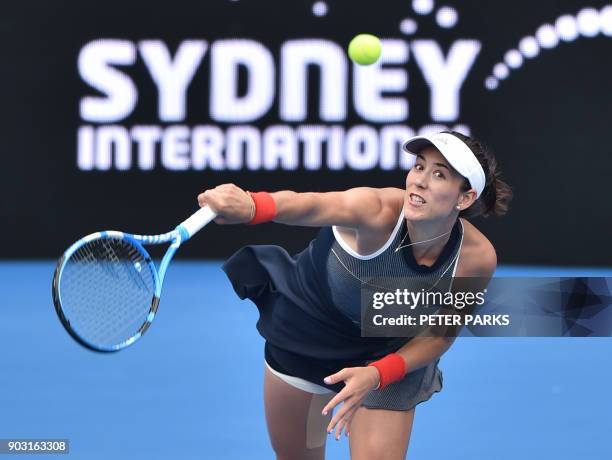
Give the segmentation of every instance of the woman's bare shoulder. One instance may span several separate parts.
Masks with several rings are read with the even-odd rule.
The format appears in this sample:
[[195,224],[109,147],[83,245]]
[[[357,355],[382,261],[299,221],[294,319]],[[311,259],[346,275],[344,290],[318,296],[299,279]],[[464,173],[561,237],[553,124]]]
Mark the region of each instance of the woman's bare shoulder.
[[342,232],[358,232],[361,238],[373,238],[377,240],[381,238],[381,234],[386,235],[392,231],[395,227],[403,206],[403,190],[396,188],[378,188],[363,187],[350,190],[351,194],[351,206],[358,207],[360,211],[364,214],[362,220],[365,224],[358,228],[336,227]]
[[481,232],[470,222],[462,218],[461,220],[464,230],[463,242],[456,275],[468,277],[490,277],[495,270],[497,263],[497,257],[495,249],[493,245],[485,235]]
[[404,193],[403,189],[388,187],[390,188],[382,188],[378,189],[380,196],[387,224],[394,228],[396,224],[403,207]]
[[391,208],[395,211],[398,216],[401,211],[403,206],[404,196],[405,190],[398,188],[387,187],[389,188],[384,188],[378,189],[384,205]]

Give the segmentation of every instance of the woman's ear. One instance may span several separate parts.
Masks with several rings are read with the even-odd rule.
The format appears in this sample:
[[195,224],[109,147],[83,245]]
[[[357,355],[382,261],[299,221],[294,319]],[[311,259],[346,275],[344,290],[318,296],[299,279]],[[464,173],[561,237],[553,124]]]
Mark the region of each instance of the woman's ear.
[[470,207],[476,200],[477,194],[473,188],[469,190],[461,193],[458,203],[456,208],[460,211],[462,211]]

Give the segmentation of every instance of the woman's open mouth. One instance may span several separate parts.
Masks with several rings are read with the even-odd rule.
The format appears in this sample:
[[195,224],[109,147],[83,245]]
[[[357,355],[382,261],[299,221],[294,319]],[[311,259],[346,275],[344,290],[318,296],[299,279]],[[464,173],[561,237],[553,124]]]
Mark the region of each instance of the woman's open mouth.
[[422,196],[413,193],[412,192],[409,196],[409,203],[417,207],[419,207],[425,204],[426,202]]

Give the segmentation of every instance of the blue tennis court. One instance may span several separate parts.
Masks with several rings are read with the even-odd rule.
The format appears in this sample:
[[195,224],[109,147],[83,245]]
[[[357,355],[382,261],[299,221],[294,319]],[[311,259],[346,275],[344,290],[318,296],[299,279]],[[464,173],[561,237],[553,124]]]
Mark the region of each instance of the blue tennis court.
[[[136,345],[117,354],[101,355],[84,350],[69,338],[56,317],[49,292],[54,262],[0,262],[0,274],[5,292],[0,319],[1,370],[0,375],[0,438],[69,438],[71,459],[274,459],[265,427],[262,398],[263,364],[263,342],[254,327],[258,312],[252,304],[237,299],[218,262],[177,262],[170,268],[158,317],[147,335]],[[612,398],[607,388],[612,379],[611,339],[463,338],[442,359],[445,389],[418,408],[408,457],[416,459],[601,459],[612,458],[612,444],[608,436],[612,425]],[[575,275],[612,276],[612,270],[589,270],[500,268],[497,275],[548,276]],[[348,459],[348,442],[329,439],[327,450],[328,459]]]

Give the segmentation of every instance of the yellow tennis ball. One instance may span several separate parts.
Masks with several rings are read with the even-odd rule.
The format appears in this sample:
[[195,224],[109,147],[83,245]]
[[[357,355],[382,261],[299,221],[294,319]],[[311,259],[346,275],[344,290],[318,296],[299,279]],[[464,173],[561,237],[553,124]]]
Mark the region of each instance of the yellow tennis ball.
[[375,63],[379,59],[382,50],[382,46],[379,38],[373,35],[367,34],[359,34],[352,39],[349,45],[348,50],[349,57],[356,63],[362,65],[370,65]]

